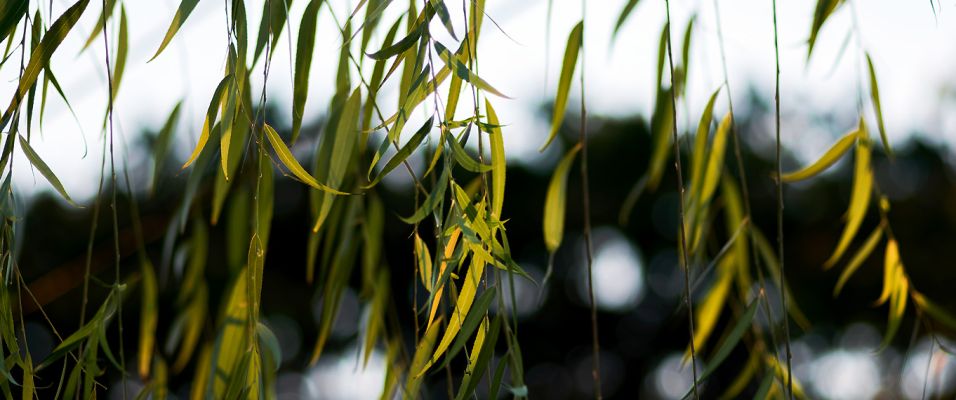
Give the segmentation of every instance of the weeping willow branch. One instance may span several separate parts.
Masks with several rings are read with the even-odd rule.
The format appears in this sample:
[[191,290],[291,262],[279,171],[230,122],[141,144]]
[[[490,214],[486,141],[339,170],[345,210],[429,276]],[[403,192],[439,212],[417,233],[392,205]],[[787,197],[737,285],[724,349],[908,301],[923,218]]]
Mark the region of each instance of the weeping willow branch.
[[775,165],[776,169],[777,213],[777,232],[778,252],[780,268],[780,281],[779,290],[782,307],[783,326],[785,337],[787,372],[787,389],[788,397],[793,400],[792,356],[789,326],[789,318],[787,313],[786,276],[784,249],[783,218],[784,201],[783,196],[783,183],[781,177],[781,142],[780,135],[781,131],[780,110],[780,68],[777,21],[776,0],[772,0],[775,65],[775,120],[776,156]]
[[667,46],[667,52],[671,84],[670,97],[671,95],[672,111],[671,116],[673,121],[672,130],[673,148],[678,192],[679,196],[679,228],[681,256],[680,260],[684,276],[684,296],[685,304],[688,310],[688,316],[690,343],[693,377],[693,392],[696,399],[700,398],[698,386],[697,359],[695,340],[693,304],[691,297],[689,268],[684,205],[684,192],[677,123],[676,80],[672,51],[670,5],[669,0],[665,0],[666,12]]

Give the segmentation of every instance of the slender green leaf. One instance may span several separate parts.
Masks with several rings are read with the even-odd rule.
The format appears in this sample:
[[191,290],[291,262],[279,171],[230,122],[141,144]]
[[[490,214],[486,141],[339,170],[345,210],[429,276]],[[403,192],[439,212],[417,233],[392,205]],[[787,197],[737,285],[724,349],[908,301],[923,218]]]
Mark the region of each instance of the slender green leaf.
[[[857,142],[853,186],[849,206],[846,217],[847,222],[838,244],[832,256],[825,263],[823,267],[827,268],[835,264],[840,258],[848,247],[858,230],[869,206],[873,180],[873,175],[870,164],[871,153],[868,142],[862,140]],[[860,130],[866,132],[861,120]]]
[[893,152],[890,146],[887,136],[884,121],[876,75],[872,60],[869,53],[865,53],[866,57],[870,81],[871,97],[876,117],[881,138],[884,148],[888,155],[893,156]]
[[264,124],[264,130],[267,137],[282,164],[298,179],[304,183],[316,189],[336,195],[346,195],[347,193],[332,188],[319,182],[302,167],[295,158],[274,129],[269,124]]
[[616,37],[618,32],[633,10],[638,4],[640,0],[628,0],[617,19],[612,33],[612,38]]
[[27,140],[22,135],[18,135],[20,145],[25,155],[32,165],[38,169],[42,176],[44,176],[57,192],[70,204],[79,207],[71,198],[68,194],[60,181],[50,168],[30,146]]
[[727,140],[733,121],[732,115],[728,112],[724,117],[719,125],[714,137],[706,169],[704,172],[704,181],[700,195],[700,204],[707,204],[715,191],[722,175]]
[[[361,103],[361,92],[357,87],[349,97],[339,118],[332,145],[332,154],[329,162],[327,176],[327,185],[337,191],[341,185],[353,157],[358,139],[357,135],[358,131],[357,126]],[[334,193],[325,192],[326,199],[319,210],[313,232],[318,232],[327,217],[332,205],[332,199],[328,197]]]
[[315,44],[315,36],[318,11],[323,0],[311,0],[306,8],[301,21],[297,44],[293,90],[292,137],[291,142],[295,144],[300,132],[305,106],[308,94],[309,76]]
[[567,153],[558,164],[552,177],[549,184],[544,207],[544,238],[546,246],[549,252],[554,253],[560,245],[563,236],[565,213],[565,206],[568,174],[575,158],[581,147],[579,143]]
[[753,321],[761,296],[751,301],[747,308],[735,324],[731,331],[721,344],[711,359],[704,368],[700,376],[699,381],[703,381],[712,374],[729,355],[740,340],[745,332],[749,329]]
[[869,256],[879,242],[883,235],[883,226],[877,227],[860,248],[847,265],[841,274],[836,285],[833,292],[834,296],[838,295],[847,281],[863,263]]
[[149,61],[151,61],[158,57],[171,41],[172,39],[185,22],[200,0],[182,0],[159,47]]
[[503,138],[496,113],[490,102],[486,99],[487,119],[490,125],[495,126],[489,133],[492,163],[492,198],[491,215],[493,219],[500,220],[504,201],[504,197],[507,166]]
[[440,57],[445,63],[447,68],[451,70],[456,76],[482,90],[503,98],[511,98],[493,87],[487,82],[472,71],[468,67],[461,59],[453,54],[439,42],[435,41],[434,46]]
[[813,50],[820,30],[826,20],[840,4],[842,4],[843,0],[818,0],[815,8],[808,45],[807,58],[809,60]]
[[[0,120],[0,130],[5,129],[29,89],[34,86],[41,70],[49,64],[50,59],[58,47],[76,23],[87,7],[89,0],[78,0],[57,19],[50,27],[35,50],[31,53],[29,61],[21,73],[18,86],[14,94],[10,104]],[[0,9],[5,8],[0,5]]]
[[181,168],[184,169],[194,162],[195,162],[204,148],[210,136],[211,129],[215,124],[220,104],[222,101],[222,97],[226,90],[230,87],[233,80],[233,75],[225,75],[215,90],[210,102],[199,138],[197,144],[192,153]]
[[427,136],[431,129],[434,121],[434,117],[428,119],[423,125],[395,155],[389,161],[381,170],[364,188],[368,189],[376,185],[389,173],[397,167],[413,153]]
[[570,88],[579,51],[582,45],[583,39],[583,21],[580,21],[572,30],[569,36],[563,62],[556,96],[554,106],[550,132],[547,140],[538,151],[543,151],[555,138],[562,124],[567,105]]
[[691,160],[691,183],[692,187],[691,191],[691,195],[696,197],[703,182],[702,176],[704,169],[704,161],[707,154],[707,144],[712,118],[714,104],[720,89],[719,87],[710,97],[699,122],[695,138],[695,145]]
[[143,285],[142,298],[140,316],[139,350],[138,355],[139,360],[138,369],[139,374],[142,379],[147,380],[150,376],[150,368],[153,363],[152,357],[156,340],[156,331],[158,319],[158,285],[155,270],[150,262],[144,258],[141,264],[142,281]]
[[798,171],[782,174],[781,179],[785,182],[793,182],[808,179],[819,174],[831,166],[842,157],[861,136],[861,132],[857,129],[846,134],[827,150],[825,154],[812,164]]

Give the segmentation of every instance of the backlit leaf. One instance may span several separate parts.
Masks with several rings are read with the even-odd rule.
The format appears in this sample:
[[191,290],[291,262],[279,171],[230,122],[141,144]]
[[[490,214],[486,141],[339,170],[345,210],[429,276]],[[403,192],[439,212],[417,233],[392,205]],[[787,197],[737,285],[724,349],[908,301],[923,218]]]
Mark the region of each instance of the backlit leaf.
[[868,238],[853,257],[842,272],[834,289],[834,296],[838,295],[845,284],[853,274],[863,263],[867,259],[882,237],[883,231],[883,227],[879,225]]
[[567,181],[570,170],[576,155],[581,149],[580,143],[567,153],[558,164],[552,177],[549,184],[544,207],[544,238],[547,250],[552,253],[559,247],[563,236],[565,213],[565,206],[567,193]]
[[[358,131],[357,126],[361,103],[361,92],[357,87],[349,97],[345,104],[332,139],[331,156],[329,160],[326,185],[335,190],[339,190],[353,156],[354,150],[358,140],[357,135]],[[324,195],[326,199],[321,204],[316,222],[313,228],[313,232],[318,232],[327,217],[333,202],[331,196],[338,193],[325,191]]]
[[140,314],[140,327],[138,360],[139,358],[138,370],[140,377],[146,381],[150,375],[150,368],[153,362],[152,358],[154,347],[156,340],[156,330],[158,319],[158,285],[155,271],[152,265],[148,260],[144,259],[141,264],[142,282],[142,298]]
[[798,171],[782,174],[781,179],[785,182],[793,182],[811,178],[819,174],[831,166],[842,157],[861,136],[860,130],[853,130],[842,137],[833,145],[816,161],[810,165]]
[[[57,19],[49,28],[37,47],[30,55],[30,59],[26,66],[21,72],[19,82],[10,104],[0,120],[0,130],[4,130],[30,88],[34,86],[41,70],[49,64],[52,55],[76,23],[87,7],[89,0],[78,0]],[[0,10],[7,7],[0,6]]]
[[215,123],[222,97],[225,91],[230,87],[233,80],[233,75],[227,75],[221,80],[214,93],[209,105],[198,142],[192,153],[182,167],[184,169],[194,162],[199,156],[209,139],[211,130]]
[[566,110],[570,88],[578,56],[583,40],[583,20],[572,29],[568,39],[559,80],[558,89],[555,99],[550,132],[546,141],[541,147],[539,151],[546,149],[556,136],[563,122],[564,116]]
[[30,162],[64,199],[70,204],[74,206],[78,206],[70,197],[67,193],[61,182],[49,167],[31,147],[27,141],[22,135],[18,135],[20,145],[25,155]]
[[633,10],[638,4],[640,0],[628,0],[617,19],[612,33],[612,37],[616,37],[618,32]]
[[504,201],[505,184],[507,168],[505,152],[502,133],[499,126],[499,121],[495,111],[490,102],[486,98],[486,105],[487,117],[489,124],[496,127],[491,129],[489,135],[491,151],[492,171],[492,197],[491,214],[492,218],[500,220]]
[[724,117],[719,125],[714,137],[706,169],[704,172],[704,181],[700,195],[701,203],[707,203],[715,191],[722,175],[724,164],[724,159],[727,140],[733,120],[732,115],[728,112]]
[[[831,266],[837,262],[843,254],[860,227],[869,205],[873,180],[873,175],[870,164],[870,150],[868,142],[862,140],[857,142],[856,151],[856,157],[854,171],[854,178],[849,208],[847,212],[847,222],[839,242],[833,254],[824,264],[825,268]],[[865,133],[865,128],[861,120],[860,130]]]
[[826,20],[840,4],[842,4],[843,0],[818,0],[815,9],[808,44],[807,59],[809,60],[813,50],[820,30]]
[[883,145],[885,150],[888,155],[892,156],[893,152],[890,146],[885,129],[878,85],[875,71],[872,60],[869,54],[865,53],[866,57],[869,75],[871,93],[871,100],[873,104],[875,114],[877,119],[878,127]]
[[301,166],[284,143],[276,131],[270,125],[264,124],[264,131],[273,149],[284,166],[298,179],[304,183],[316,189],[329,193],[337,195],[346,195],[347,193],[332,188],[319,182]]
[[315,44],[315,36],[318,11],[323,0],[311,0],[305,10],[301,21],[297,43],[293,89],[292,138],[292,143],[296,142],[300,132],[306,102],[308,94],[309,76]]
[[151,61],[157,57],[167,46],[189,16],[200,0],[182,0],[179,7],[176,12],[159,47],[149,61]]

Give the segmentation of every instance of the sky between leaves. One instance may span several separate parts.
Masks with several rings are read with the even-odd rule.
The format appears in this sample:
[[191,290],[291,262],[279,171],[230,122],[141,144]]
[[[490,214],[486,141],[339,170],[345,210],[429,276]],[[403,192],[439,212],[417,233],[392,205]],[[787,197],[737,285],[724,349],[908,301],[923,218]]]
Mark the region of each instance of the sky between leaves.
[[[856,42],[851,41],[839,68],[832,67],[852,25],[851,13],[856,12],[863,45],[874,57],[890,142],[898,143],[912,132],[924,132],[931,140],[956,145],[956,116],[947,116],[942,107],[956,103],[956,50],[951,41],[956,35],[956,7],[944,3],[935,16],[929,5],[889,0],[872,0],[857,8],[842,7],[823,28],[809,65],[804,61],[813,8],[799,2],[778,3],[781,51],[783,143],[809,160],[854,126],[860,77],[865,78],[865,60],[857,60]],[[124,81],[114,106],[117,129],[127,144],[136,143],[143,129],[157,130],[179,99],[187,99],[174,146],[180,157],[185,157],[198,136],[205,105],[221,76],[225,63],[226,31],[221,2],[201,2],[169,48],[154,61],[147,63],[161,40],[177,1],[138,2],[128,8],[131,50]],[[488,0],[487,13],[502,29],[489,25],[480,43],[479,71],[483,77],[514,100],[502,100],[497,108],[509,156],[547,172],[566,150],[554,145],[540,155],[537,150],[548,134],[548,117],[540,113],[542,102],[554,97],[566,35],[581,17],[579,1],[554,0],[550,43],[546,46],[547,0]],[[102,63],[102,45],[75,57],[99,14],[98,2],[80,19],[78,34],[69,36],[53,60],[53,68],[78,114],[86,142],[65,105],[54,96],[50,99],[40,141],[34,138],[33,146],[61,179],[68,192],[82,203],[95,193],[102,147],[100,128],[106,101],[106,78]],[[589,113],[609,116],[648,115],[652,105],[657,45],[664,15],[664,1],[642,0],[612,42],[611,31],[625,0],[598,0],[588,5],[585,27],[585,62]],[[770,2],[724,2],[720,5],[733,96],[741,98],[751,86],[769,102],[773,94],[773,50]],[[674,0],[671,5],[676,34],[681,34],[691,14],[697,9],[687,104],[678,105],[679,125],[693,127],[688,115],[698,115],[722,79],[713,0]],[[334,55],[342,42],[330,12],[321,12],[319,17],[309,99],[305,109],[305,122],[320,117],[333,91]],[[283,120],[268,122],[280,129],[290,125],[292,87],[291,44],[285,29],[276,49],[268,83],[268,97],[277,105]],[[27,168],[16,168],[14,179],[21,194],[51,188]],[[830,110],[848,116],[845,126],[819,126],[806,118]],[[340,22],[353,9],[355,1],[329,0]],[[16,83],[15,68],[0,76],[0,93],[13,93]],[[290,20],[295,33],[307,2],[293,2]],[[381,94],[383,111],[394,110],[395,89],[388,87]],[[446,46],[455,43],[441,28],[432,32]],[[147,161],[146,153],[128,153],[133,166]],[[262,88],[262,70],[253,73],[252,88]],[[250,22],[259,20],[260,7],[248,9]],[[450,1],[451,14],[461,14],[460,2]],[[571,104],[577,104],[578,80],[574,79]],[[428,116],[416,114],[408,126],[419,124]],[[55,0],[54,11],[59,13],[69,5]],[[719,102],[714,115],[722,115],[728,105]],[[15,162],[26,166],[26,159],[18,152]],[[401,6],[386,11],[396,16]],[[740,100],[738,112],[747,112]],[[768,136],[773,123],[767,120]]]

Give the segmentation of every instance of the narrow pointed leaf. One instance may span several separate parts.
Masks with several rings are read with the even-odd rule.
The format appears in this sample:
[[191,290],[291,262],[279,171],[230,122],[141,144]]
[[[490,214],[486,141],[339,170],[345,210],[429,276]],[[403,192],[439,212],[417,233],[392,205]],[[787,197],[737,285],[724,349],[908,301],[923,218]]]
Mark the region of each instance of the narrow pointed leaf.
[[785,182],[794,182],[811,178],[821,173],[838,161],[852,146],[861,135],[858,129],[846,134],[835,143],[816,161],[810,165],[798,171],[782,174],[781,179]]
[[885,150],[888,155],[893,156],[893,152],[889,143],[886,132],[881,104],[878,84],[876,75],[872,60],[869,53],[865,53],[866,57],[869,75],[871,94],[871,100],[873,105],[882,142]]
[[48,65],[53,54],[86,9],[90,0],[79,0],[68,9],[51,25],[35,50],[31,53],[29,62],[21,73],[18,86],[8,107],[0,120],[0,130],[4,130],[29,89],[34,86],[41,70]]
[[160,55],[185,22],[200,0],[182,0],[159,47],[149,61],[151,61]]
[[638,4],[640,0],[628,0],[617,19],[612,33],[612,37],[616,37],[618,32],[633,10]]
[[544,239],[548,251],[552,253],[559,247],[563,236],[565,213],[565,207],[568,175],[576,155],[581,149],[580,143],[570,150],[558,164],[549,184],[544,207]]
[[581,48],[583,39],[583,20],[572,29],[568,39],[559,80],[558,89],[555,100],[550,132],[547,140],[541,147],[539,151],[546,149],[556,136],[562,124],[567,105],[570,88],[580,48]]
[[60,181],[50,168],[30,146],[27,140],[22,135],[18,135],[20,145],[25,155],[30,162],[64,199],[70,204],[79,207],[71,198],[68,194]]
[[201,132],[197,144],[192,153],[182,167],[184,169],[194,162],[195,162],[204,148],[210,136],[210,130],[215,124],[220,104],[222,100],[222,96],[230,85],[233,79],[233,75],[227,75],[221,80],[214,93],[209,105]]
[[740,340],[745,332],[750,328],[757,310],[757,306],[762,297],[757,297],[750,303],[745,311],[738,320],[731,331],[721,344],[702,372],[699,380],[703,380],[710,376],[730,354],[733,349]]
[[269,125],[265,123],[264,130],[266,135],[273,149],[284,166],[298,179],[304,183],[316,189],[336,195],[347,195],[348,193],[337,190],[330,187],[319,182],[301,166],[275,130]]
[[306,8],[302,18],[296,46],[295,69],[293,87],[292,137],[291,142],[295,144],[300,132],[305,106],[308,95],[309,78],[315,42],[317,16],[322,0],[311,0]]
[[365,187],[366,189],[374,186],[380,182],[386,175],[396,168],[414,152],[427,136],[431,129],[434,121],[434,117],[432,117],[423,124],[423,125],[409,140],[388,162],[376,176]]
[[703,205],[708,202],[715,191],[722,175],[724,164],[724,160],[727,140],[733,120],[732,115],[728,112],[722,120],[715,134],[706,169],[704,172],[704,181],[700,195],[700,201]]
[[873,181],[873,175],[870,164],[870,152],[869,145],[862,141],[857,144],[853,186],[847,216],[847,222],[839,242],[832,256],[825,263],[823,267],[827,268],[835,264],[843,254],[856,234],[864,218],[869,205]]
[[847,281],[865,261],[876,247],[883,235],[883,229],[881,225],[871,234],[853,257],[842,272],[834,289],[834,296],[838,295]]
[[492,194],[491,217],[500,221],[504,201],[504,197],[507,169],[505,152],[502,133],[496,113],[490,102],[486,99],[486,106],[488,123],[494,127],[489,134],[492,163]]

